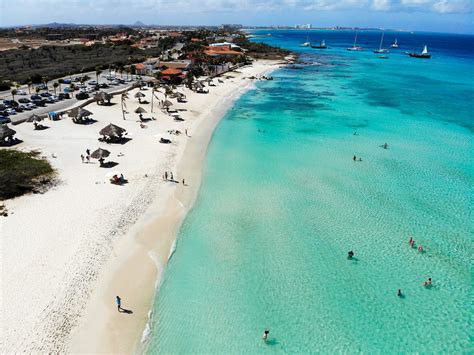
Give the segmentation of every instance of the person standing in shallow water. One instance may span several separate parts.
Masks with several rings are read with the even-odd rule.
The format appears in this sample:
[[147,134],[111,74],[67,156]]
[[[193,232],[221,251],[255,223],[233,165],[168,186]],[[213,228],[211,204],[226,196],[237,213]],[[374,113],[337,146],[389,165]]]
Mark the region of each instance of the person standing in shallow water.
[[116,296],[117,311],[118,310],[120,312],[122,308],[121,305],[121,298],[118,296]]
[[269,334],[270,331],[267,329],[265,329],[265,330],[262,337],[263,340],[266,341],[268,340]]

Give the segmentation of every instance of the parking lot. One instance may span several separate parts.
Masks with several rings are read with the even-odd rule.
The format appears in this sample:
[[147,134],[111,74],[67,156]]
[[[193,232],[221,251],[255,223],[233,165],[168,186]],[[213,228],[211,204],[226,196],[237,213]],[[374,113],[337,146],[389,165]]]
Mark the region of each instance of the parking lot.
[[[118,76],[104,74],[99,77],[99,83],[97,83],[95,73],[86,73],[91,78],[82,84],[80,78],[84,75],[77,75],[71,78],[63,78],[62,91],[56,90],[57,95],[54,95],[54,89],[51,88],[52,82],[49,83],[47,91],[45,86],[40,85],[41,91],[37,93],[28,94],[28,89],[23,87],[18,89],[20,96],[17,92],[14,103],[10,91],[3,91],[0,96],[3,100],[0,104],[0,123],[8,123],[17,124],[23,122],[29,117],[34,114],[39,116],[46,115],[51,112],[56,112],[64,110],[74,105],[79,102],[94,96],[97,91],[113,92],[118,91],[132,85],[136,78],[122,78]],[[73,92],[69,86],[72,82],[76,88]]]

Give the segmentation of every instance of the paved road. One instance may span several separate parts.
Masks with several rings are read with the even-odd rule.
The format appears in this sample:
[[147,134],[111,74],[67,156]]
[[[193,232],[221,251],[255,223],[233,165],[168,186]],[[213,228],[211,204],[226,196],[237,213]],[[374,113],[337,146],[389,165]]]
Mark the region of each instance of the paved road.
[[[34,114],[39,115],[43,115],[52,112],[56,112],[64,110],[80,102],[84,102],[86,100],[77,100],[74,95],[78,93],[78,90],[71,95],[72,99],[65,99],[52,104],[48,104],[43,107],[39,107],[35,109],[26,111],[9,116],[9,117],[13,124],[18,124],[24,122],[29,117]],[[129,82],[119,85],[112,85],[107,89],[100,89],[103,91],[110,93],[123,90],[124,89],[131,86],[134,82]],[[10,91],[0,92],[0,99],[12,99]],[[73,75],[72,78],[79,76],[87,75],[92,78],[89,80],[96,80],[95,72],[91,72],[75,75]],[[108,72],[102,74],[99,79],[99,83],[110,83],[105,78],[108,74]],[[30,98],[31,95],[15,95],[15,100],[22,98]],[[27,87],[21,87],[20,89],[27,91]],[[90,97],[92,97],[94,93],[89,93]],[[62,84],[63,88],[68,84]],[[50,93],[55,91],[50,89]],[[70,79],[69,75],[68,77],[63,77]],[[149,78],[145,76],[144,79]]]

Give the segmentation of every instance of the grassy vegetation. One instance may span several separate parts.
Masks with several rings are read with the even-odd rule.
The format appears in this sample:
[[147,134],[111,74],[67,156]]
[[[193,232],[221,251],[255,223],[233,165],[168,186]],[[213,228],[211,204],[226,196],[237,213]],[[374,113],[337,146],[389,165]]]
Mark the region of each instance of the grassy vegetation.
[[234,38],[234,43],[247,50],[246,54],[256,59],[282,59],[286,56],[288,56],[291,52],[288,50],[262,43],[249,41],[245,36],[241,36],[235,39]]
[[143,50],[129,46],[130,43],[125,43],[121,45],[107,44],[96,44],[88,47],[83,45],[61,46],[45,46],[35,49],[22,48],[0,52],[0,73],[0,81],[5,80],[16,81],[25,84],[33,77],[38,75],[52,79],[67,75],[71,73],[76,73],[94,70],[98,65],[105,69],[110,65],[114,65],[118,67],[133,63],[141,62],[147,57],[154,57],[159,55],[163,49],[169,49],[175,42],[166,40],[160,48],[149,48]]
[[22,152],[10,149],[0,150],[0,200],[4,200],[22,195],[29,192],[36,192],[50,185],[54,177],[54,171],[48,161],[39,157],[40,153],[36,151],[30,152]]

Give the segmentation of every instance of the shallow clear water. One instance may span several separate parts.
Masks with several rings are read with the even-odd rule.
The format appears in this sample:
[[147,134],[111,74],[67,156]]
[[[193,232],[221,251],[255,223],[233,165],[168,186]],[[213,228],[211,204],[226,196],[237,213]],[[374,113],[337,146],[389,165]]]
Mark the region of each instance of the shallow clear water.
[[[155,302],[148,353],[161,353],[371,352],[472,352],[472,257],[474,246],[471,220],[473,175],[473,37],[426,34],[397,34],[401,49],[380,60],[372,51],[352,53],[345,50],[354,38],[350,32],[325,32],[324,37],[331,48],[323,52],[298,46],[309,34],[317,42],[320,32],[274,31],[273,36],[256,39],[302,52],[304,61],[314,63],[299,70],[281,69],[273,73],[274,81],[261,82],[239,100],[218,127],[211,143],[205,166],[203,184],[195,207],[186,219],[179,234],[176,251],[171,260]],[[426,41],[433,53],[432,60],[413,59],[401,54]],[[361,45],[377,47],[380,33],[360,33]],[[407,244],[410,235],[426,250],[422,255]],[[260,337],[267,326],[271,331],[270,342],[264,343]],[[434,287],[426,288],[421,284],[428,276],[434,279]],[[346,258],[348,250],[356,252],[353,261]],[[362,157],[362,162],[352,162],[353,154]],[[396,297],[397,288],[402,288],[404,298]],[[389,44],[396,35],[386,34],[386,40]],[[390,149],[379,147],[386,142]]]

